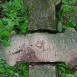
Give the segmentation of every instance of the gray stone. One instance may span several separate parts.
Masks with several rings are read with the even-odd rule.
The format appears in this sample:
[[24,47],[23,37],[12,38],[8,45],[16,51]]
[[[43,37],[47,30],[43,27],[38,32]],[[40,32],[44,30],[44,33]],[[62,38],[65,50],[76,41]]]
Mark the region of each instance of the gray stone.
[[29,20],[29,28],[28,26],[29,30],[33,31],[36,30],[47,30],[47,29],[52,31],[56,31],[56,27],[57,29],[56,24],[57,24],[56,21],[56,13],[55,6],[59,4],[61,1],[62,0],[25,0],[25,2],[28,6],[29,12],[29,18],[28,16]]
[[30,64],[29,69],[29,77],[56,77],[56,66],[54,66],[49,64],[45,65],[46,64],[42,65],[35,65],[31,66]]
[[76,31],[72,28],[68,28],[65,32],[65,33],[50,34],[48,33],[40,33],[26,34],[26,36],[22,35],[15,35],[9,38],[9,41],[11,45],[10,47],[3,47],[1,44],[0,49],[1,57],[4,52],[5,57],[4,59],[5,59],[9,65],[15,65],[17,61],[35,62],[53,62],[60,61],[68,63],[71,67],[74,67],[77,63],[77,35]]

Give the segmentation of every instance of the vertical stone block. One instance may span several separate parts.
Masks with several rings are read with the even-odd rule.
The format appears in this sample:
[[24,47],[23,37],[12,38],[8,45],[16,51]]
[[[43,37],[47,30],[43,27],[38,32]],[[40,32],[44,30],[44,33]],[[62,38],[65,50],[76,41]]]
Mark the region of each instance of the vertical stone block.
[[29,12],[29,28],[28,26],[29,30],[33,31],[36,30],[47,30],[56,31],[56,18],[55,11],[56,13],[55,6],[60,3],[60,0],[54,1],[56,0],[25,0],[25,2],[28,6]]
[[32,64],[34,65],[29,65],[29,77],[56,77],[56,66],[55,66],[51,64]]

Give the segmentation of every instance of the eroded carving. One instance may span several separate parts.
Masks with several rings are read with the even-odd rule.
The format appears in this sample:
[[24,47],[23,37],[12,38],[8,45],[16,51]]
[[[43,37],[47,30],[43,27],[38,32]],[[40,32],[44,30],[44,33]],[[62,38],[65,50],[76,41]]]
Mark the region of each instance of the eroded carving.
[[[71,66],[72,66],[70,63],[73,59],[73,61],[76,60],[77,54],[77,33],[75,33],[75,29],[73,33],[73,31],[69,32],[70,30],[68,29],[67,33],[50,34],[48,33],[39,33],[27,34],[26,36],[22,35],[21,37],[21,35],[17,35],[9,38],[11,39],[9,40],[11,45],[10,47],[2,47],[2,50],[0,45],[0,52],[1,50],[0,54],[3,54],[4,51],[5,59],[9,65],[15,65],[17,61],[23,61],[36,62],[34,61],[39,62],[53,62],[60,61],[65,62]],[[75,65],[72,65],[75,66],[77,64],[77,63],[74,63]]]

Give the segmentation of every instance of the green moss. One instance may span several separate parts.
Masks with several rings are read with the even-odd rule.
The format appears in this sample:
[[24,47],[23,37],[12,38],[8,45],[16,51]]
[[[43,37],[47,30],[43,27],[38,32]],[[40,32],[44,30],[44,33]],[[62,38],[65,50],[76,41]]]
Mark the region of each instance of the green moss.
[[28,77],[28,63],[23,62],[16,64],[18,65],[12,66],[7,65],[5,61],[1,59],[0,60],[0,77],[18,77],[17,75],[19,75],[19,77],[23,77]]

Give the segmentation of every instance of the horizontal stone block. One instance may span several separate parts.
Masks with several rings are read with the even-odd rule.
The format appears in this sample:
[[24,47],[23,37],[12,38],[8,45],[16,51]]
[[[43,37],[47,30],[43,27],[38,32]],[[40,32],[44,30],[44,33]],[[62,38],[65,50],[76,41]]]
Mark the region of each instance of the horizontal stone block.
[[[34,62],[57,62],[59,61],[68,63],[71,67],[74,67],[77,63],[77,35],[76,31],[72,28],[68,28],[65,32],[65,33],[50,34],[48,33],[38,33],[26,34],[25,36],[23,35],[15,35],[9,38],[9,43],[10,41],[11,46],[7,47],[3,47],[1,44],[0,48],[0,52],[2,58],[3,56],[4,58],[7,62],[9,65],[13,65],[17,64],[15,63],[19,61]],[[3,55],[4,53],[4,56]]]

